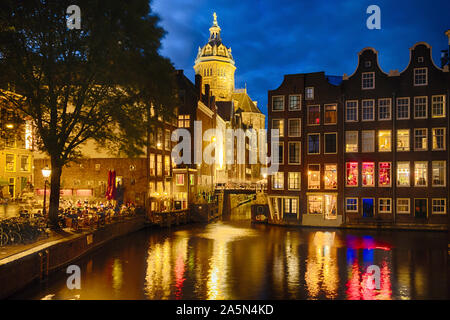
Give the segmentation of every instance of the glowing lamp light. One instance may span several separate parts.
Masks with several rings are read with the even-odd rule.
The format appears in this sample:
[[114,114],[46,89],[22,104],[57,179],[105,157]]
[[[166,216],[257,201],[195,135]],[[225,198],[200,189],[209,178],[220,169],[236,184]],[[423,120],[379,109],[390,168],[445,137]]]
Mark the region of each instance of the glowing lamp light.
[[6,128],[11,129],[15,128],[14,127],[14,124],[8,123],[7,125],[6,123]]
[[42,174],[44,178],[49,178],[51,174],[51,170],[47,165],[46,167],[42,169]]
[[215,142],[216,141],[216,137],[214,135],[212,138],[212,142]]
[[160,143],[161,142],[157,143],[157,146],[158,148],[161,147],[162,144]]

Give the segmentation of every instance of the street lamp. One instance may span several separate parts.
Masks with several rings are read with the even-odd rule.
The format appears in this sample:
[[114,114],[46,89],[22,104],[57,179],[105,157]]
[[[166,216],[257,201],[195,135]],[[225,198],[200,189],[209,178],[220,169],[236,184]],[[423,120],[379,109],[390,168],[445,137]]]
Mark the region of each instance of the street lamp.
[[46,166],[46,167],[42,169],[42,174],[44,178],[44,195],[43,212],[43,216],[46,217],[46,189],[47,185],[49,176],[50,178],[51,173],[51,169]]

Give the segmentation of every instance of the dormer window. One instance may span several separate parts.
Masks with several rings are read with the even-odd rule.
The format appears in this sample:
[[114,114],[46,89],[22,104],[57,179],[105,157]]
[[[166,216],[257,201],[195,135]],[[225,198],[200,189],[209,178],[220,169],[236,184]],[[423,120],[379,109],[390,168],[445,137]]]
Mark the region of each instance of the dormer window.
[[375,73],[373,72],[364,72],[366,73],[362,73],[362,89],[374,89],[375,87]]
[[414,85],[416,86],[420,86],[427,85],[427,68],[415,68],[414,71]]
[[418,57],[418,63],[423,63],[424,61],[424,57]]
[[370,68],[371,66],[371,61],[365,61],[365,66],[366,68]]

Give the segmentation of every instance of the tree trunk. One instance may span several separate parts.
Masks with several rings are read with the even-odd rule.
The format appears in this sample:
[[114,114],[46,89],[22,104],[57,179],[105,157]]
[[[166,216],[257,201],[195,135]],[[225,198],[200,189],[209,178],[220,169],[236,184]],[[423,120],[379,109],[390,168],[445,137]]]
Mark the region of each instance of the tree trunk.
[[54,230],[59,229],[58,218],[59,203],[60,195],[60,181],[62,170],[62,166],[60,165],[58,160],[52,159],[51,162],[51,168],[52,172],[51,173],[50,192],[49,211],[49,215],[48,213],[50,228]]

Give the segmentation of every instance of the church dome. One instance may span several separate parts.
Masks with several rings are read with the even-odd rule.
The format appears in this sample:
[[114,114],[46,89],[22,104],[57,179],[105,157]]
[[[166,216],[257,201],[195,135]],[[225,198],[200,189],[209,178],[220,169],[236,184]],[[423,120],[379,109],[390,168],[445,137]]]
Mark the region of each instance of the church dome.
[[214,17],[213,24],[209,30],[210,32],[210,36],[207,44],[203,48],[199,47],[197,56],[195,62],[196,64],[201,61],[215,60],[215,58],[219,58],[221,61],[226,60],[230,63],[234,65],[234,61],[233,57],[231,53],[231,48],[227,48],[222,42],[220,33],[221,29],[217,22],[217,16],[215,12],[212,17]]

